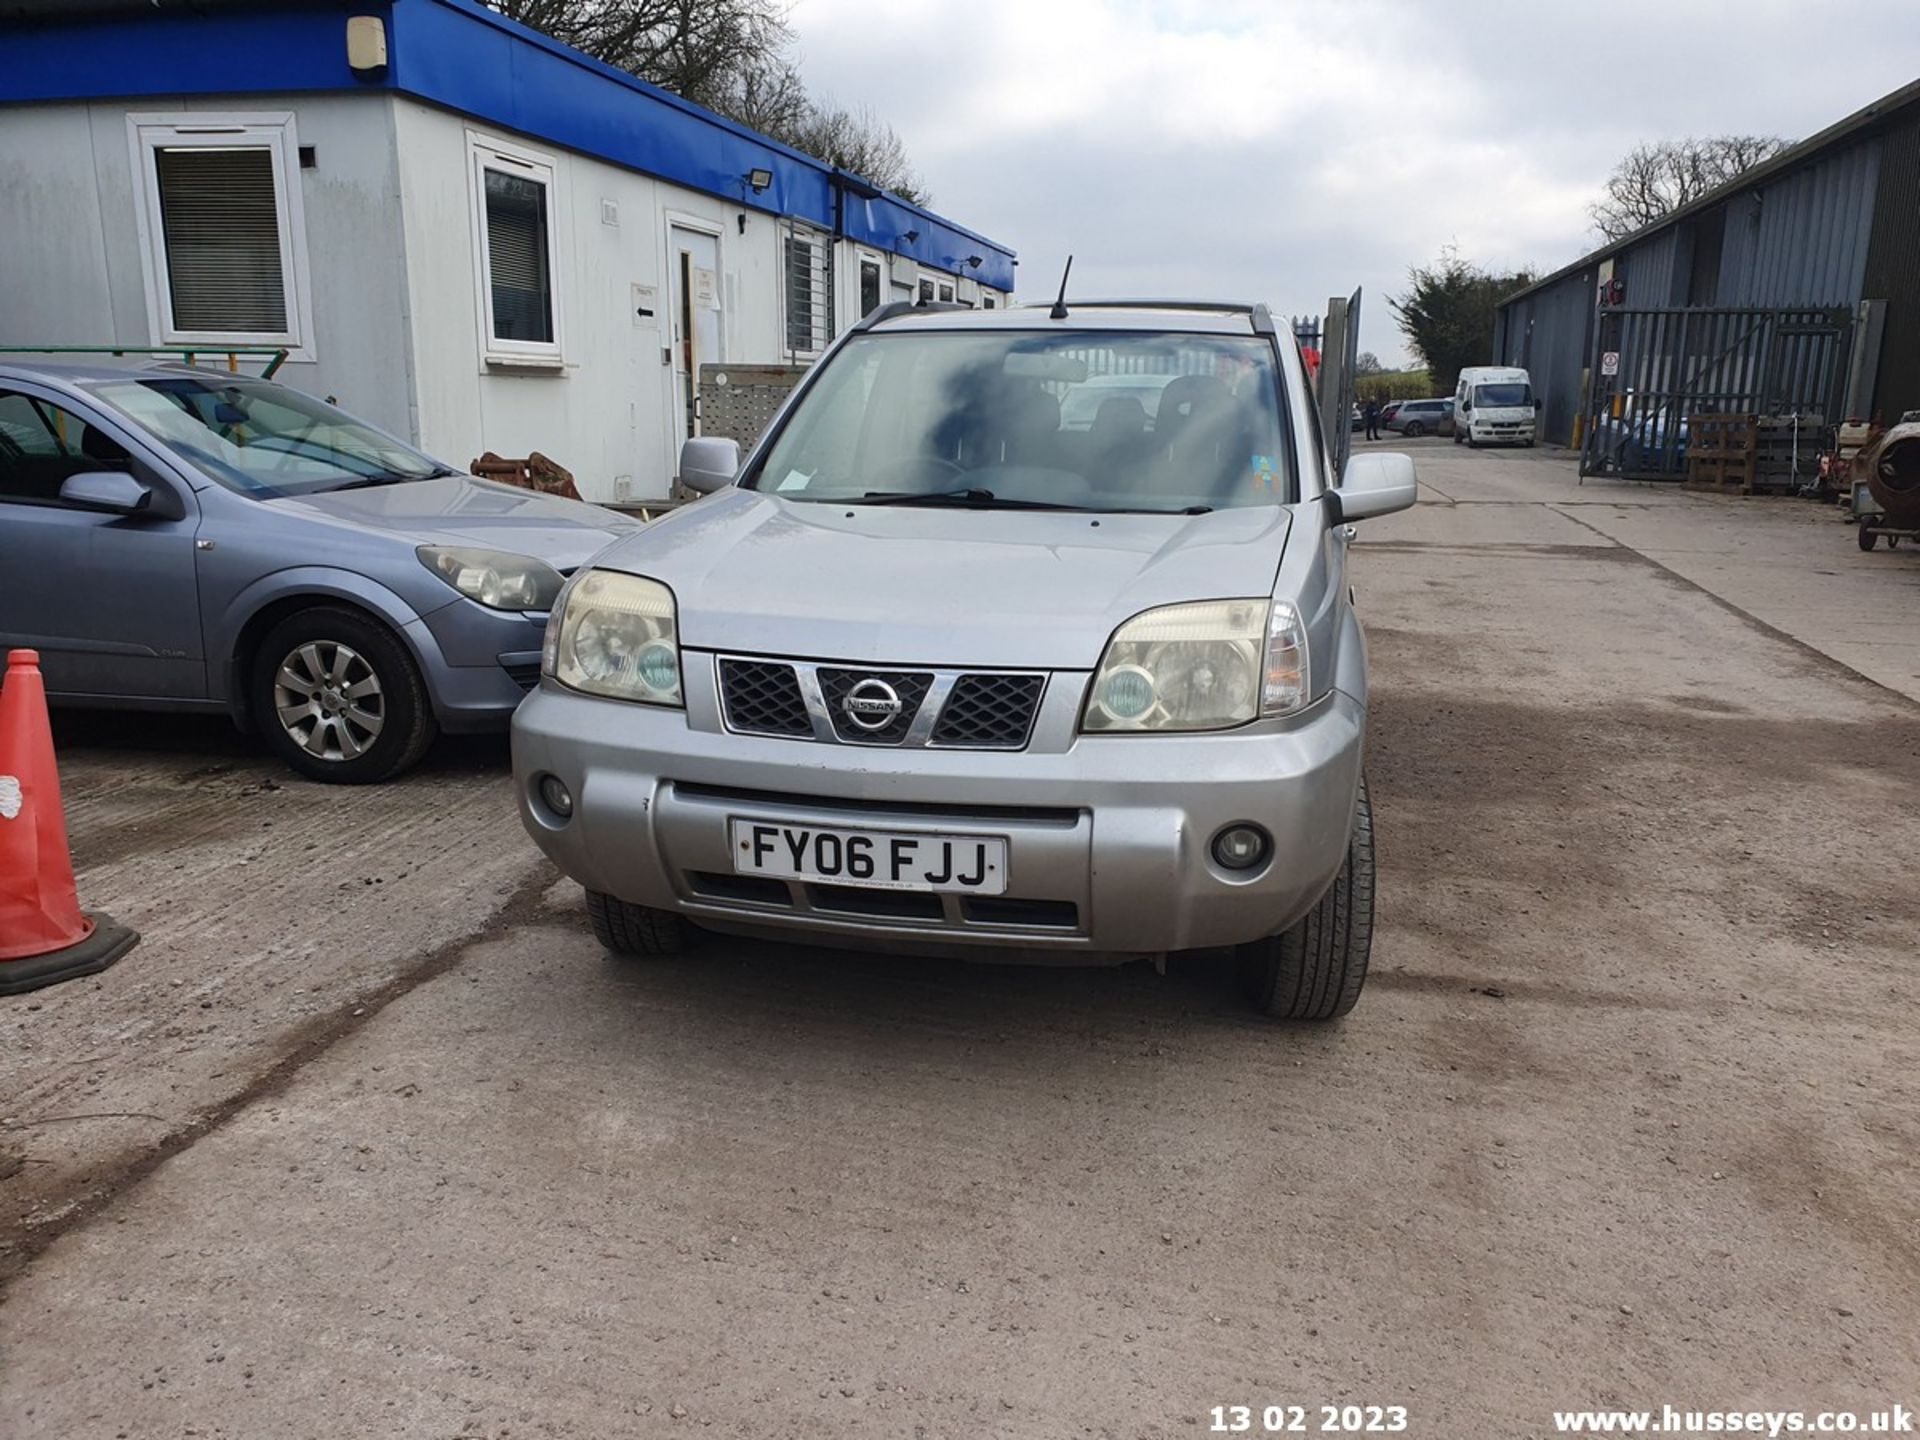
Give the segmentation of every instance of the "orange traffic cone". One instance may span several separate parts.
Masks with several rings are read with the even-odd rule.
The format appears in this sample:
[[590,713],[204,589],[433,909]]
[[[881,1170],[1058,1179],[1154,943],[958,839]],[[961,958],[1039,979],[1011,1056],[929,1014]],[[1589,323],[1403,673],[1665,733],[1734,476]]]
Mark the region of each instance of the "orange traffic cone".
[[0,995],[16,994],[106,969],[138,941],[137,933],[101,914],[84,914],[79,907],[62,810],[44,684],[35,650],[11,650],[4,681],[0,686]]

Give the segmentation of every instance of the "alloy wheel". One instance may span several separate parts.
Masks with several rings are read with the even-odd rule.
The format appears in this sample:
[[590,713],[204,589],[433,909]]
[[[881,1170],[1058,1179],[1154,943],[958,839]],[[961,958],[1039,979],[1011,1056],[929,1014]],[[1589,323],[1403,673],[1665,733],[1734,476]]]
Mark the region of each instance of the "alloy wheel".
[[359,758],[377,741],[386,719],[385,699],[379,677],[365,658],[349,646],[332,640],[305,641],[285,656],[274,674],[273,701],[278,721],[292,741],[315,758],[336,762]]

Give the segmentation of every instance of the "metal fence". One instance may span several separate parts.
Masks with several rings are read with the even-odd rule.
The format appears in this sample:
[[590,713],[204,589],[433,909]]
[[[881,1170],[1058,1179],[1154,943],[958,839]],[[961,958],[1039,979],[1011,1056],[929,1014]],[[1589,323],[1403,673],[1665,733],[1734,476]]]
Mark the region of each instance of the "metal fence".
[[1796,417],[1802,427],[1816,431],[1841,413],[1853,319],[1847,309],[1805,307],[1785,309],[1666,308],[1604,309],[1599,312],[1591,361],[1592,389],[1581,452],[1581,475],[1607,474],[1646,479],[1677,479],[1685,477],[1690,417],[1701,413]]

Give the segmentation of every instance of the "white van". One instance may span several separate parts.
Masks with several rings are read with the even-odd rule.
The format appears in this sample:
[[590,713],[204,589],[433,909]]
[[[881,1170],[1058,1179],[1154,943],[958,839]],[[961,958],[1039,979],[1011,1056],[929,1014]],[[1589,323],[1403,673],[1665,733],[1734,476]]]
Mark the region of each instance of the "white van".
[[1513,443],[1531,446],[1535,444],[1537,406],[1528,371],[1523,368],[1486,366],[1462,368],[1453,404],[1455,444],[1464,441],[1474,447],[1489,443]]

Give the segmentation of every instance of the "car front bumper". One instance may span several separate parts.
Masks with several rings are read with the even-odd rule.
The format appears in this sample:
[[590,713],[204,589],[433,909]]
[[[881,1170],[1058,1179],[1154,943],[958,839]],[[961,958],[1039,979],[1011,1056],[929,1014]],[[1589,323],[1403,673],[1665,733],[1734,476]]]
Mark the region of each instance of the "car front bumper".
[[[1047,700],[1061,744],[1031,748],[1023,752],[847,746],[730,733],[701,716],[696,694],[686,712],[590,698],[545,681],[517,710],[512,727],[517,804],[528,833],[561,870],[591,890],[685,915],[709,928],[907,950],[1006,947],[1090,960],[1230,945],[1279,932],[1312,907],[1344,861],[1361,767],[1366,712],[1338,689],[1300,717],[1207,735],[1071,737],[1085,676],[1056,675]],[[926,894],[735,877],[728,823],[734,820],[1006,838],[1009,888],[1000,898]],[[1250,874],[1224,870],[1211,857],[1211,839],[1226,825],[1247,820],[1265,827],[1273,841],[1269,862]],[[539,798],[538,782],[550,773],[571,791],[574,811],[564,821]]]
[[419,618],[409,636],[421,662],[437,721],[442,729],[453,733],[504,730],[512,714],[538,679],[541,646],[547,615],[543,612],[496,612],[464,599]]
[[1537,429],[1534,422],[1494,422],[1490,423],[1475,423],[1469,427],[1468,435],[1476,444],[1487,444],[1515,443],[1522,444],[1533,443]]

